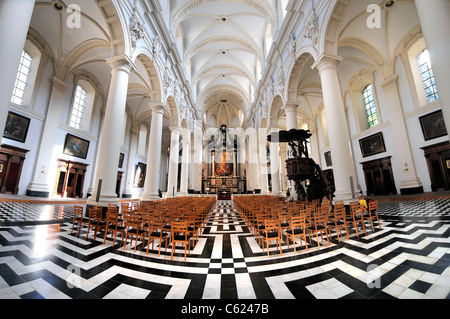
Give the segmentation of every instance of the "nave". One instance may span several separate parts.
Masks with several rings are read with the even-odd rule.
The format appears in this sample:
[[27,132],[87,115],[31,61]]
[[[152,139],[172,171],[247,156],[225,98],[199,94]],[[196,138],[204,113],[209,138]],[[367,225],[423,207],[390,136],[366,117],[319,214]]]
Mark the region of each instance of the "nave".
[[[313,236],[307,250],[297,242],[297,252],[283,240],[281,256],[275,243],[270,246],[270,256],[261,248],[231,201],[217,201],[200,238],[184,262],[184,249],[178,246],[172,261],[169,248],[158,257],[158,250],[151,250],[146,255],[146,245],[139,244],[135,253],[133,244],[124,248],[118,239],[113,247],[109,238],[103,245],[103,234],[99,234],[94,243],[92,234],[85,240],[87,227],[82,228],[79,238],[75,230],[71,235],[73,205],[32,204],[28,203],[7,203],[10,208],[9,219],[2,213],[0,224],[0,299],[179,299],[358,299],[415,298],[448,299],[450,291],[450,198],[406,201],[380,202],[381,230],[367,226],[367,235],[361,234],[357,238],[354,231],[350,229],[349,240],[343,235],[339,244],[335,231],[328,246],[325,242],[318,247]],[[20,220],[14,219],[14,210],[27,217]],[[51,215],[51,211],[61,213]]]

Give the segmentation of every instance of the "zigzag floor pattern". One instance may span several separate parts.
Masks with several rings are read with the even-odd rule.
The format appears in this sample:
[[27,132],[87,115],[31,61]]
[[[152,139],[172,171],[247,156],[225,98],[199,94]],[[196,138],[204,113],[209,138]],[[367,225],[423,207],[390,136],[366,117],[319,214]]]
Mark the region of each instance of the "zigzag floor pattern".
[[6,213],[0,214],[0,298],[43,299],[127,299],[340,299],[396,299],[421,298],[444,299],[450,297],[450,199],[380,203],[381,231],[376,226],[374,233],[368,224],[367,233],[357,238],[354,230],[339,243],[334,233],[329,247],[325,241],[319,248],[313,239],[308,252],[297,242],[297,253],[284,242],[282,257],[274,244],[270,249],[271,258],[262,250],[230,201],[218,201],[200,238],[185,262],[181,246],[176,252],[174,260],[170,260],[170,247],[158,257],[156,250],[145,253],[145,245],[140,243],[136,252],[128,244],[125,250],[118,240],[114,247],[109,239],[103,246],[103,233],[94,243],[92,233],[85,241],[86,229],[82,229],[79,239],[71,233],[70,206],[58,207],[61,216],[42,221],[40,211],[49,207],[17,204]]

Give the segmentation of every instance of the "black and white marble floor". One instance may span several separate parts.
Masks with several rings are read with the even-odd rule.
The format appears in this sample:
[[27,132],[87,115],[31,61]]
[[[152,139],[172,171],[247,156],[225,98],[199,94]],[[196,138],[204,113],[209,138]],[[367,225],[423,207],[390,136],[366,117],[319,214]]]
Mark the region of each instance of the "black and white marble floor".
[[381,230],[376,228],[374,233],[367,224],[367,234],[357,238],[354,231],[350,230],[350,239],[345,238],[339,243],[334,233],[329,246],[325,243],[318,247],[314,240],[307,251],[297,242],[297,254],[283,242],[283,256],[279,254],[274,242],[270,249],[270,259],[260,247],[234,207],[232,201],[218,201],[200,238],[185,262],[181,246],[177,249],[174,259],[170,261],[170,247],[158,257],[158,252],[150,250],[147,256],[144,245],[139,245],[136,252],[128,245],[124,251],[119,239],[114,247],[109,239],[103,246],[103,233],[94,242],[92,234],[85,240],[86,228],[82,229],[80,237],[70,233],[73,205],[0,202],[0,299],[79,299],[93,298],[116,299],[248,299],[359,299],[414,298],[449,299],[450,292],[450,199],[428,199],[422,200],[380,203]]

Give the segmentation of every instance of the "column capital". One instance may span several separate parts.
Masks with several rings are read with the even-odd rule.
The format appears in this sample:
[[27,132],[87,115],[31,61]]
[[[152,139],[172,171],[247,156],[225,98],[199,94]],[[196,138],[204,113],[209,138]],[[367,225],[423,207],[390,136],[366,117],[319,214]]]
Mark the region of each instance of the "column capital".
[[106,60],[106,61],[110,66],[113,70],[121,70],[130,74],[133,69],[136,69],[136,66],[134,64],[128,56],[117,56],[119,57],[114,57]]
[[165,110],[166,110],[163,104],[161,103],[154,103],[149,105],[152,111],[152,114],[156,114],[159,113],[159,114],[163,115]]
[[382,83],[379,85],[383,88],[390,87],[392,85],[397,85],[397,81],[399,77],[398,75],[394,74],[393,74],[388,77],[389,78],[384,79],[383,83]]
[[285,112],[296,112],[299,106],[299,103],[297,102],[287,102],[284,107]]
[[331,68],[336,69],[339,64],[343,59],[342,57],[326,54],[322,54],[312,66],[311,69],[317,68],[317,69],[320,73],[325,70]]
[[170,126],[169,128],[171,132],[171,134],[172,136],[177,135],[179,136],[181,133],[181,129],[177,126]]
[[52,80],[52,89],[56,89],[63,93],[65,93],[65,92],[70,86],[62,80],[56,77],[53,77]]

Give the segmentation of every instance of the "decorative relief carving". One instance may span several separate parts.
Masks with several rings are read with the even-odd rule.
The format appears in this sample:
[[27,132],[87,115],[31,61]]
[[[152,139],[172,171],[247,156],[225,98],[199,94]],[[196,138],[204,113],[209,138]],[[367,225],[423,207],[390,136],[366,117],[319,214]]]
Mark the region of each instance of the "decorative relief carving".
[[156,57],[160,55],[162,50],[162,44],[161,39],[158,34],[153,42],[153,55]]
[[307,38],[312,41],[313,46],[316,46],[318,44],[319,30],[319,19],[316,17],[314,17],[309,23],[306,29],[305,39],[306,38]]
[[138,39],[139,40],[145,38],[144,30],[144,26],[138,20],[134,12],[133,15],[130,19],[130,27],[131,43],[133,48],[136,48]]
[[288,48],[288,54],[291,58],[295,59],[296,53],[296,40],[294,35],[292,34],[291,34],[289,39]]

